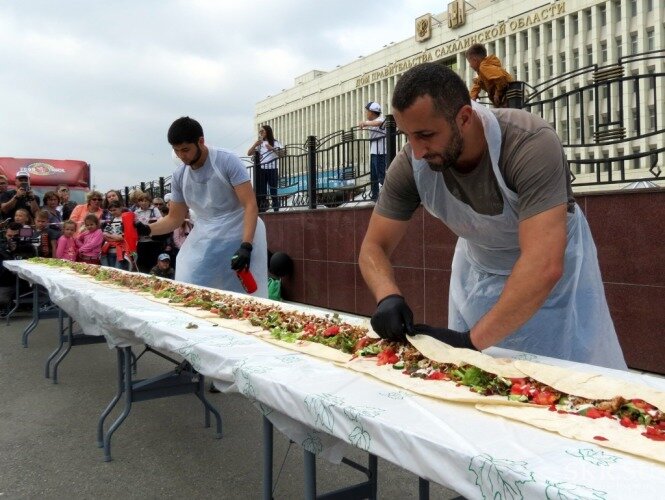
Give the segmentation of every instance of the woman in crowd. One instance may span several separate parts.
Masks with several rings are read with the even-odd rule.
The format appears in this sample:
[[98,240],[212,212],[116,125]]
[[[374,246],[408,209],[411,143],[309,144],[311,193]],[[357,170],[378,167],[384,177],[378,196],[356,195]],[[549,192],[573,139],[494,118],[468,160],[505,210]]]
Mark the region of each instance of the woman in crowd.
[[74,201],[70,201],[70,192],[68,186],[65,184],[59,184],[57,187],[57,194],[60,200],[60,204],[57,208],[62,216],[62,220],[65,221],[69,219],[73,210],[77,205]]
[[92,214],[96,216],[98,220],[104,219],[104,210],[102,207],[103,195],[98,191],[91,191],[86,196],[87,200],[86,204],[77,205],[71,213],[70,220],[76,222],[78,231],[82,230],[85,217],[89,214]]
[[280,151],[283,147],[281,143],[275,139],[271,126],[267,125],[263,125],[259,130],[259,138],[249,149],[247,154],[251,156],[258,151],[260,158],[260,167],[255,186],[260,212],[264,211],[268,208],[267,189],[272,197],[272,207],[275,212],[279,210],[279,198],[277,195],[277,188],[279,179],[278,160]]
[[[154,264],[157,260],[157,256],[163,251],[164,245],[163,241],[156,241],[148,236],[142,236],[139,240],[137,250],[138,255],[137,260],[137,266],[140,272],[145,273],[149,273]],[[147,193],[142,193],[137,200],[137,208],[134,210],[136,221],[148,224],[155,222],[162,217],[161,212],[151,204],[151,198]]]
[[42,208],[48,213],[48,227],[52,234],[55,235],[55,241],[59,238],[62,233],[62,224],[63,220],[61,212],[57,209],[60,204],[60,199],[55,191],[47,191],[44,195],[43,200],[44,204]]

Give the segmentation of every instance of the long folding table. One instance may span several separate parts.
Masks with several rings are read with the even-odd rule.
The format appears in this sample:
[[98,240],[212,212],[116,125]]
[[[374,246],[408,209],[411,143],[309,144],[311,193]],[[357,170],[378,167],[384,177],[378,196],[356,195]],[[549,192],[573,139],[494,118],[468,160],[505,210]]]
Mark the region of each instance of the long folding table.
[[[665,465],[565,437],[477,411],[473,406],[431,399],[414,394],[328,362],[272,345],[252,336],[221,327],[177,309],[125,290],[109,287],[59,269],[18,261],[4,264],[28,281],[45,286],[53,301],[79,322],[87,334],[105,336],[110,347],[144,345],[182,357],[199,373],[215,380],[219,388],[244,394],[265,417],[264,435],[271,436],[273,426],[311,454],[340,463],[349,445],[390,461],[422,478],[442,484],[469,498],[581,498],[602,499],[652,496],[658,491],[665,491]],[[559,364],[583,371],[603,373],[649,385],[665,391],[665,381],[655,377],[606,369],[492,348],[490,354]],[[269,498],[271,486],[271,444],[266,443],[264,498]],[[305,481],[311,499],[312,485],[311,468]]]

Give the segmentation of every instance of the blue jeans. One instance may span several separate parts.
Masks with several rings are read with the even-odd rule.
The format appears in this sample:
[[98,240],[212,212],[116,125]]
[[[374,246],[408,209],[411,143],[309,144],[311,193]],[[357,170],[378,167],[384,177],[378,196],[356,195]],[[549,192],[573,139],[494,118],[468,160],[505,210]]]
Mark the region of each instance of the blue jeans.
[[111,267],[124,270],[128,269],[127,263],[125,260],[117,261],[117,254],[110,252],[101,256],[101,262],[102,266]]
[[256,186],[256,194],[258,199],[259,211],[264,212],[268,207],[268,194],[272,199],[272,207],[275,211],[279,211],[279,198],[277,195],[277,188],[279,180],[279,173],[277,168],[261,168],[259,172],[259,177]]
[[379,184],[383,184],[385,179],[386,163],[386,158],[385,154],[370,154],[370,170],[371,192],[371,199],[375,201],[378,199],[379,189]]

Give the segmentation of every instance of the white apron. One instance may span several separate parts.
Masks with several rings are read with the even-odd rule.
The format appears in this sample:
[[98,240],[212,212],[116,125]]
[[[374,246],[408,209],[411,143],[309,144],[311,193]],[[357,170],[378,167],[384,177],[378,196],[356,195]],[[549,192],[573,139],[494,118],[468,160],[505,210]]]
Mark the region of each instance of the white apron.
[[[191,167],[185,168],[182,180],[182,191],[185,202],[196,214],[196,220],[193,228],[177,255],[176,280],[203,286],[242,293],[246,293],[235,272],[231,268],[231,258],[242,242],[244,209],[238,201],[233,187],[216,165],[217,151],[212,148],[208,148],[214,175],[205,183],[196,182],[191,175]],[[267,263],[267,246],[264,222],[258,217],[251,257],[250,270],[256,281],[259,289],[251,296],[268,298],[267,283],[268,274]],[[219,208],[220,200],[226,200],[227,207],[223,210]],[[228,210],[229,201],[232,209]]]
[[[503,213],[493,216],[479,214],[450,193],[441,174],[430,169],[426,161],[413,159],[414,176],[423,205],[433,215],[441,220],[459,237],[453,258],[449,297],[449,328],[461,331],[469,330],[495,305],[520,254],[518,234],[518,195],[507,187],[498,167],[501,145],[501,131],[495,115],[485,107],[474,102],[473,109],[482,121],[493,170],[503,197]],[[575,211],[567,217],[567,247],[565,253],[564,274],[548,297],[545,303],[527,323],[499,343],[499,347],[619,369],[627,369],[609,312],[597,260],[596,249],[586,220],[579,207],[575,205]]]

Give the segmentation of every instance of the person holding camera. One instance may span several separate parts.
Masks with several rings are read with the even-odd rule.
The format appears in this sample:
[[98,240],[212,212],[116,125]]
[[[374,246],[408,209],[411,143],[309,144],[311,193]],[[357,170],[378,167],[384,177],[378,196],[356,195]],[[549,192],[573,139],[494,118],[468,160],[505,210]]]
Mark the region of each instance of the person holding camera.
[[39,209],[39,197],[34,194],[30,187],[30,173],[26,170],[20,170],[16,175],[16,190],[8,190],[0,194],[0,209],[3,218],[9,218],[13,219],[16,210],[23,208],[27,210],[34,215]]
[[255,185],[256,194],[260,212],[266,211],[268,207],[268,190],[272,200],[272,208],[276,213],[279,209],[279,198],[277,194],[277,190],[279,179],[279,159],[283,153],[283,145],[275,139],[271,126],[267,125],[263,125],[259,130],[258,139],[249,149],[247,154],[250,156],[258,152],[260,160],[260,167]]

